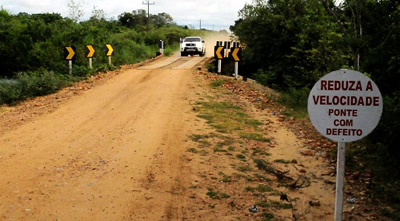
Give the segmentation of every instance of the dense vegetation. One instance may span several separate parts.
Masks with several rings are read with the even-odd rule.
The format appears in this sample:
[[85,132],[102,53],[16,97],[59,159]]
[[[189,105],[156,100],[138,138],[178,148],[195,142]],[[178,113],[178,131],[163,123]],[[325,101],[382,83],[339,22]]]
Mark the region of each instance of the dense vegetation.
[[329,72],[342,68],[355,69],[367,74],[376,82],[384,98],[384,112],[379,125],[375,131],[365,139],[353,145],[359,147],[350,149],[362,162],[365,167],[359,169],[364,170],[372,170],[373,180],[374,197],[385,199],[387,203],[397,210],[397,215],[391,214],[390,216],[400,218],[400,172],[400,150],[398,146],[400,142],[400,83],[398,79],[400,72],[400,2],[396,0],[345,0],[339,5],[335,4],[333,0],[257,0],[247,5],[239,12],[239,18],[231,29],[245,47],[244,54],[243,70],[248,70],[247,74],[251,75],[260,82],[285,92],[284,98],[290,101],[291,96],[293,106],[305,109],[309,90],[318,79]]
[[[197,31],[177,26],[169,15],[165,13],[150,16],[150,20],[148,24],[147,14],[142,10],[121,14],[117,20],[106,20],[101,10],[94,10],[91,19],[77,23],[77,19],[64,18],[58,14],[32,14],[21,13],[13,15],[2,9],[0,13],[0,64],[2,68],[0,75],[0,105],[4,103],[9,104],[31,97],[51,93],[72,82],[86,77],[91,74],[110,69],[104,49],[106,43],[112,43],[116,51],[115,55],[112,59],[114,66],[136,63],[147,58],[154,57],[158,49],[158,43],[161,39],[165,41],[167,46],[165,53],[170,54],[173,49],[178,47],[180,37],[193,34]],[[63,57],[63,47],[69,45],[75,46],[77,51],[76,58],[73,65],[73,76],[68,75],[68,64]],[[95,46],[97,55],[93,61],[94,69],[90,70],[88,66],[88,60],[85,56],[85,44],[91,44]]]

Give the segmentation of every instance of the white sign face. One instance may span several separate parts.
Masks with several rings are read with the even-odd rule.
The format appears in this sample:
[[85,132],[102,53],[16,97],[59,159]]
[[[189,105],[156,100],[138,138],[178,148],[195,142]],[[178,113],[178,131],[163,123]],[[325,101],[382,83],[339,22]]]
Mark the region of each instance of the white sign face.
[[321,78],[314,86],[309,94],[308,103],[308,111],[310,119],[314,127],[324,136],[332,140],[340,142],[349,142],[361,139],[370,133],[377,125],[381,116],[383,108],[383,102],[381,94],[376,84],[370,78],[359,72],[350,70],[339,70],[330,73]]

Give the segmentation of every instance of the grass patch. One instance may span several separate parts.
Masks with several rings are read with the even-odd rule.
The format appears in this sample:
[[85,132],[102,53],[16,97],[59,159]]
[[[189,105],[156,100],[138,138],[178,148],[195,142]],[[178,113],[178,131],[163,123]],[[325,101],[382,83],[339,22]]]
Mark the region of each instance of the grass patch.
[[186,150],[188,151],[187,152],[195,153],[199,153],[198,152],[196,148],[190,148]]
[[262,180],[269,182],[273,181],[272,180],[264,176],[259,174],[255,174],[255,177]]
[[264,151],[260,149],[255,149],[252,154],[253,156],[258,155],[270,156],[271,154]]
[[234,151],[236,149],[232,146],[230,146],[226,149],[229,151]]
[[218,79],[220,80],[215,80],[210,83],[212,84],[210,84],[212,88],[217,88],[223,85],[224,84],[224,80]]
[[256,133],[246,133],[242,132],[244,133],[240,133],[240,137],[245,139],[258,141],[265,142],[270,142],[270,139],[269,138],[265,138],[262,134]]
[[255,188],[253,187],[247,186],[246,188],[245,186],[245,191],[250,192],[254,192],[255,190]]
[[221,142],[218,142],[214,148],[214,152],[226,152],[228,151],[223,149],[225,145],[226,146],[231,144],[235,141],[234,140],[226,137],[223,138],[227,140],[225,140]]
[[[223,133],[232,133],[232,132],[246,129],[259,130],[258,126],[261,124],[260,122],[252,119],[245,113],[243,112],[241,107],[231,104],[227,102],[222,102],[211,101],[207,102],[200,102],[196,103],[201,107],[198,108],[199,112],[198,117],[205,119],[207,123],[214,127],[218,132]],[[225,139],[225,142],[229,142],[231,139]],[[260,137],[257,138],[261,139]]]
[[231,182],[232,180],[232,176],[229,176],[223,173],[224,172],[221,172],[217,173],[221,176],[222,176],[221,182],[228,183],[226,182]]
[[204,150],[202,150],[198,152],[201,156],[207,156],[208,155],[208,151]]
[[236,157],[237,158],[241,160],[245,160],[247,158],[245,156],[241,154],[237,154]]
[[211,146],[211,143],[207,141],[203,140],[202,140],[198,142],[199,144],[198,148],[199,146],[199,148],[203,148]]
[[252,178],[252,177],[244,175],[245,174],[240,174],[234,173],[233,175],[238,178],[243,178],[248,181],[251,182],[255,180]]
[[281,159],[276,159],[278,160],[274,160],[274,162],[279,163],[288,164],[292,161]]
[[208,188],[208,192],[205,194],[207,195],[212,199],[217,199],[230,198],[230,195],[229,195],[225,193],[221,193],[212,189],[213,188]]
[[275,168],[268,162],[262,159],[255,159],[254,162],[255,162],[258,169],[266,171],[268,173],[273,173],[275,172]]
[[217,145],[216,145],[213,150],[215,152],[227,152],[227,150],[225,150],[221,147]]
[[238,171],[242,172],[246,172],[251,171],[251,168],[248,166],[240,166],[236,168]]
[[199,142],[203,139],[207,139],[213,137],[212,133],[211,135],[209,134],[202,135],[198,134],[193,134],[191,135],[190,136],[191,140],[195,142]]
[[261,214],[262,220],[263,221],[270,221],[274,219],[274,215],[270,213],[265,213],[265,212]]
[[272,192],[274,189],[272,187],[261,184],[259,184],[256,189],[258,190],[256,191],[263,192]]
[[307,106],[308,96],[310,92],[310,89],[305,87],[306,88],[298,89],[290,88],[288,91],[281,93],[280,98],[279,96],[278,102],[282,104],[287,107],[289,107],[281,114],[285,114],[285,115],[294,117],[299,119],[304,118],[307,116]]
[[291,209],[293,207],[292,204],[288,203],[282,203],[278,201],[272,201],[274,200],[268,201],[263,200],[256,203],[258,206],[266,208],[284,209]]

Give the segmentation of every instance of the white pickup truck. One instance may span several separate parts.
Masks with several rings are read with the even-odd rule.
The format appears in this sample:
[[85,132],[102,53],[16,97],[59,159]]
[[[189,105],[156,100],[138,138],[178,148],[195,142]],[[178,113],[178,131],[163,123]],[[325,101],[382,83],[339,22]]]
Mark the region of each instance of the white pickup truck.
[[189,36],[180,41],[180,46],[181,56],[195,55],[197,54],[200,56],[204,56],[206,52],[205,43],[205,41],[200,38],[202,37],[194,36]]

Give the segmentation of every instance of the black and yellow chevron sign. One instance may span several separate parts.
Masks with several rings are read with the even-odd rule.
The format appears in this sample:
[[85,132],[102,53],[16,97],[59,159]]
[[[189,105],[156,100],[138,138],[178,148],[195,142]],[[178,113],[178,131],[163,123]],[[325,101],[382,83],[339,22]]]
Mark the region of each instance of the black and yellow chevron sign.
[[232,48],[231,51],[232,51],[231,53],[231,57],[233,61],[238,62],[241,60],[241,48]]
[[214,56],[218,59],[223,59],[224,57],[224,46],[215,46],[215,54]]
[[107,57],[114,56],[115,52],[114,51],[113,45],[111,44],[106,44],[105,49],[106,55]]
[[86,45],[85,56],[88,58],[92,58],[96,55],[96,51],[93,45]]
[[74,60],[75,58],[76,52],[76,48],[73,46],[65,46],[64,49],[64,59],[68,61],[70,60]]

